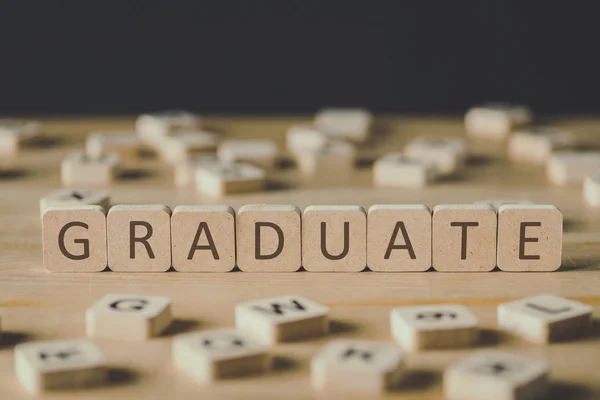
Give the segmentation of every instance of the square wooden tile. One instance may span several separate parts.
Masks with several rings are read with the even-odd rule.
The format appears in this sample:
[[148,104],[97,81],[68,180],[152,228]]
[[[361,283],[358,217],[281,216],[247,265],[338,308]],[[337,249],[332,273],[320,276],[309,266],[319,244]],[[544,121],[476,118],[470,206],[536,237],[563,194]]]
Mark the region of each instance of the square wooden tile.
[[413,159],[409,159],[403,156],[401,152],[392,152],[385,155],[375,161],[373,168],[373,181],[376,186],[385,187],[415,187],[417,188],[425,186],[436,179],[438,175],[436,168],[431,163],[423,162]]
[[243,272],[295,272],[301,267],[301,212],[295,205],[265,205],[245,205],[240,208],[237,217],[237,265]]
[[568,149],[574,147],[576,143],[575,138],[572,133],[564,129],[549,127],[531,127],[533,128],[519,130],[513,133],[510,137],[508,145],[508,154],[512,160],[530,162],[540,164],[544,164],[554,151]]
[[172,253],[172,265],[177,271],[188,272],[229,272],[235,267],[236,261],[235,211],[229,206],[223,205],[180,205],[175,208],[171,219]]
[[166,136],[173,133],[200,129],[202,120],[200,116],[190,112],[179,110],[173,110],[171,111],[165,111],[140,115],[136,120],[136,130],[144,142],[151,144],[158,144]]
[[592,172],[584,178],[583,187],[583,195],[584,199],[589,206],[594,207],[600,207],[600,173],[596,172]]
[[465,205],[457,204],[437,205],[433,210],[432,261],[433,266],[437,271],[450,272],[459,272],[463,271],[478,272],[492,271],[496,265],[496,250],[497,216],[496,212],[490,205],[482,204]]
[[195,185],[196,172],[199,167],[211,164],[220,164],[215,153],[214,155],[193,155],[188,157],[184,160],[175,164],[174,175],[175,185],[181,188],[190,187],[194,187]]
[[600,152],[581,152],[559,151],[554,153],[547,159],[546,166],[546,175],[550,182],[556,185],[581,184],[585,178],[589,173],[600,170]]
[[317,128],[332,138],[349,140],[357,142],[363,142],[367,140],[370,135],[373,120],[373,116],[368,110],[359,108],[355,109],[349,108],[345,109],[335,108],[329,108],[319,111],[315,116],[314,123]]
[[238,163],[230,164],[222,163],[214,164],[210,163],[199,167],[196,172],[196,189],[199,194],[205,195],[211,197],[220,197],[229,194],[253,192],[262,191],[266,183],[266,174],[264,170],[247,163]]
[[165,272],[171,267],[171,210],[165,205],[118,205],[112,207],[107,216],[108,262],[110,269],[114,271],[125,272]]
[[296,151],[295,156],[299,171],[305,174],[327,174],[334,177],[338,174],[346,174],[353,170],[356,159],[356,148],[353,144],[343,141],[335,141],[329,140],[323,146],[318,149],[305,149]]
[[95,159],[111,154],[117,154],[123,161],[133,161],[139,158],[143,149],[143,142],[135,132],[92,132],[87,136],[86,143],[86,153],[90,158]]
[[113,183],[119,172],[119,167],[121,163],[121,158],[115,154],[108,154],[94,159],[83,152],[69,154],[62,162],[61,167],[61,178],[63,186],[71,186],[98,187],[107,186]]
[[301,151],[316,151],[325,146],[328,140],[327,136],[315,126],[311,125],[293,125],[286,133],[286,144],[288,152],[295,153]]
[[522,105],[503,103],[492,103],[470,108],[465,115],[465,129],[470,136],[490,139],[501,140],[507,137],[514,128],[527,124],[533,120],[533,114],[530,109]]
[[221,136],[213,132],[205,131],[187,131],[173,134],[165,138],[159,150],[162,159],[173,165],[183,162],[191,156],[208,155],[214,155],[217,149],[217,146]]
[[432,216],[431,211],[426,205],[391,205],[374,205],[369,208],[367,219],[367,266],[373,271],[389,272],[412,271],[427,271],[431,266],[431,252]]
[[102,207],[105,213],[107,212],[110,207],[110,196],[108,191],[92,189],[58,189],[39,199],[40,201],[40,215],[41,217],[46,209],[53,206],[69,206],[92,205],[97,205]]
[[456,137],[431,137],[424,136],[415,138],[404,147],[403,154],[407,159],[426,164],[433,165],[438,173],[443,176],[450,175],[455,173],[465,166],[467,155],[467,148],[464,139]]
[[226,163],[234,163],[239,162],[248,163],[267,170],[272,169],[276,166],[278,155],[278,149],[276,144],[272,140],[260,139],[232,139],[225,140],[219,144],[217,154],[220,160]]

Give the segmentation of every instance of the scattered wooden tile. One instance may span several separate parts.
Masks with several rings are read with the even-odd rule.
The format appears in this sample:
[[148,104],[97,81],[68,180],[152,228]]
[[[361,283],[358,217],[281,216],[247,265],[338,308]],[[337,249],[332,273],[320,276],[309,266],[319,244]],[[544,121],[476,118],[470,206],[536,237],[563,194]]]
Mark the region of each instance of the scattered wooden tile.
[[193,186],[195,183],[196,172],[199,167],[209,164],[220,164],[216,155],[196,155],[190,156],[175,165],[175,182],[176,186],[181,188]]
[[137,160],[140,156],[143,147],[143,143],[139,137],[133,132],[94,132],[89,134],[86,140],[86,152],[89,157],[93,159],[97,159],[110,154],[117,154],[122,160],[127,161]]
[[295,125],[288,129],[286,136],[286,141],[288,152],[295,153],[301,151],[317,151],[326,145],[328,141],[327,136],[322,133],[317,127],[310,125]]
[[245,140],[239,139],[235,140],[225,140],[219,144],[217,154],[220,160],[226,163],[245,162],[261,168],[269,170],[274,168],[276,164],[278,156],[278,150],[276,145],[273,141],[264,139],[249,139]]
[[107,294],[86,310],[86,329],[88,337],[92,338],[138,340],[143,340],[157,336],[171,324],[171,302],[169,298],[165,297],[130,294]]
[[526,400],[543,398],[548,389],[547,375],[549,369],[544,361],[498,351],[481,351],[453,364],[444,371],[443,382],[444,398],[450,400]]
[[350,108],[344,109],[328,108],[330,109],[324,109],[317,113],[315,117],[314,123],[316,127],[330,137],[349,140],[357,142],[363,142],[367,140],[370,135],[373,116],[369,111],[360,108],[354,109]]
[[32,121],[13,119],[0,119],[0,158],[3,158],[13,156],[19,151],[22,145],[28,144],[36,140],[41,135],[41,127],[39,123]]
[[600,174],[596,172],[593,172],[585,177],[583,185],[583,196],[587,204],[592,207],[600,207]]
[[340,339],[331,341],[324,346],[311,361],[311,383],[314,390],[325,393],[345,393],[353,395],[380,395],[389,389],[395,388],[402,378],[404,371],[404,355],[398,347],[386,343],[364,340],[345,340]]
[[121,162],[121,158],[115,154],[108,154],[97,158],[93,158],[82,152],[69,154],[62,162],[61,167],[61,179],[64,186],[77,186],[98,187],[107,186],[113,183],[117,176]]
[[550,127],[536,127],[534,128],[524,129],[516,131],[510,137],[508,145],[508,152],[510,159],[518,161],[524,161],[543,164],[554,151],[573,148],[575,144],[575,139],[571,132],[562,129]]
[[324,146],[316,150],[298,150],[295,154],[299,170],[303,173],[308,174],[315,174],[326,171],[327,174],[334,176],[337,174],[345,174],[351,171],[354,167],[356,156],[356,148],[353,144],[343,141],[327,141]]
[[368,211],[367,224],[367,266],[374,271],[391,272],[400,271],[427,271],[431,266],[431,236],[432,216],[431,211],[426,205],[372,205]]
[[102,207],[106,213],[110,207],[110,197],[108,192],[104,190],[86,189],[58,189],[45,196],[40,199],[40,216],[42,216],[45,210],[50,207],[57,206],[69,206],[92,205],[97,205]]
[[359,206],[309,206],[304,210],[302,222],[302,259],[304,268],[308,271],[317,272],[360,272],[366,267],[366,243],[367,221],[366,214],[363,208]]
[[497,250],[497,266],[504,271],[554,271],[560,267],[562,259],[562,239],[563,217],[559,209],[553,205],[546,205],[508,204],[500,207],[498,213]]
[[453,348],[462,348],[470,346],[476,342],[478,337],[477,318],[465,307],[461,305],[434,305],[394,308],[391,312],[391,327],[392,335],[403,349],[412,352],[428,349]]
[[161,156],[165,161],[174,165],[185,161],[191,156],[211,155],[216,152],[219,139],[219,135],[215,133],[206,131],[192,131],[186,132],[176,133],[165,138],[161,145],[159,152]]
[[496,265],[496,248],[497,216],[496,211],[488,204],[473,205],[449,204],[436,206],[433,211],[432,260],[433,267],[438,271],[450,272],[455,271],[462,271],[481,272],[493,270]]
[[251,334],[262,342],[270,344],[285,342],[320,336],[326,335],[329,331],[328,308],[322,305],[300,296],[288,295],[277,297],[255,300],[237,304],[235,310],[236,327],[241,331]]
[[583,336],[589,332],[591,321],[592,307],[588,305],[551,294],[542,294],[498,305],[498,323],[501,329],[515,334],[529,341],[540,344],[566,340]]
[[240,270],[247,272],[295,272],[301,267],[301,212],[295,205],[266,205],[245,205],[239,209],[237,219],[237,264]]
[[170,223],[171,213],[169,207],[162,205],[118,205],[112,207],[107,216],[108,262],[110,269],[114,271],[125,272],[165,272],[171,267],[171,236]]
[[93,205],[74,205],[68,206],[49,207],[44,213],[42,219],[43,263],[46,269],[53,272],[97,272],[102,271],[107,267],[106,218],[105,211],[101,206]]
[[407,144],[404,149],[404,155],[407,159],[426,164],[433,165],[440,175],[450,175],[455,173],[463,167],[466,161],[467,155],[467,148],[464,139],[455,137],[432,137],[422,136],[414,139]]
[[166,136],[176,132],[200,130],[201,116],[185,111],[176,110],[174,111],[167,111],[142,115],[137,118],[136,123],[136,130],[144,142],[151,144],[157,144]]
[[264,170],[247,163],[238,163],[230,164],[220,163],[218,164],[208,164],[199,167],[196,172],[196,189],[198,193],[213,197],[219,197],[228,194],[254,192],[263,190],[266,183],[266,174]]
[[221,329],[180,335],[173,340],[172,347],[172,357],[174,367],[197,382],[203,384],[220,379],[267,372],[271,365],[271,361],[266,346],[255,341],[247,335],[233,329]]
[[527,124],[532,121],[533,117],[531,110],[524,106],[520,105],[501,103],[495,103],[474,107],[469,109],[465,116],[465,129],[470,136],[499,140],[506,138],[514,128]]
[[99,348],[89,340],[55,340],[23,343],[16,346],[14,351],[15,363],[15,371],[17,378],[23,387],[31,394],[38,394],[45,391],[59,389],[70,389],[97,385],[105,381],[107,375],[102,354]]
[[546,175],[551,182],[556,185],[562,185],[582,183],[585,177],[592,171],[596,171],[600,169],[600,152],[579,152],[559,151],[551,155],[548,159],[546,165]]
[[236,261],[235,211],[231,207],[224,205],[180,205],[175,208],[171,217],[172,247],[172,264],[175,270],[185,272],[229,272],[235,267]]
[[376,186],[385,187],[421,187],[425,186],[435,179],[438,174],[436,168],[431,163],[423,162],[403,156],[401,152],[392,152],[384,155],[375,162],[373,168],[373,180]]

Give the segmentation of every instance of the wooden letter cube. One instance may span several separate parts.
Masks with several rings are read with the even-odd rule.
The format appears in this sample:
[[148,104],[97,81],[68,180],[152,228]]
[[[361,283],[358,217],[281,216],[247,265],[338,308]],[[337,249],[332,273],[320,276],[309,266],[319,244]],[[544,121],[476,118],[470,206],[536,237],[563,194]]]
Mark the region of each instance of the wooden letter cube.
[[137,118],[136,123],[136,130],[140,136],[146,143],[153,144],[159,144],[165,136],[173,133],[185,131],[196,130],[200,128],[201,120],[200,116],[186,111],[174,110],[142,115]]
[[542,164],[546,161],[553,151],[567,149],[573,147],[575,143],[574,137],[570,132],[560,129],[549,127],[539,127],[516,131],[510,138],[508,145],[508,152],[511,159],[518,161],[525,161]]
[[214,197],[220,197],[227,194],[241,193],[261,191],[266,183],[266,174],[264,170],[246,163],[241,163],[229,164],[219,163],[217,164],[208,164],[199,167],[196,172],[196,188],[198,193]]
[[45,211],[42,221],[43,255],[43,263],[47,270],[54,272],[94,272],[103,271],[107,265],[106,216],[103,207],[92,205],[50,207]]
[[205,206],[200,205],[194,206],[182,206],[175,207],[171,220],[172,244],[172,265],[177,271],[188,272],[229,272],[235,267],[235,212],[231,207],[223,205]]
[[443,384],[444,398],[448,400],[519,400],[542,399],[548,388],[547,376],[548,372],[546,363],[542,361],[499,351],[480,351],[452,365],[445,370],[443,378]]
[[69,206],[92,205],[97,205],[102,207],[105,212],[110,208],[110,197],[108,192],[103,190],[83,189],[58,189],[45,196],[40,199],[40,216],[42,216],[46,209],[53,206]]
[[502,329],[513,333],[529,341],[540,344],[571,339],[576,337],[583,336],[589,332],[591,321],[592,306],[550,294],[543,294],[501,304],[498,308],[498,323]]
[[453,271],[466,271],[477,272],[493,270],[496,265],[496,250],[497,216],[496,211],[488,204],[476,204],[474,205],[439,205],[435,207],[433,212],[432,263],[434,268],[438,271],[448,272]]
[[240,330],[253,335],[261,341],[270,344],[326,335],[329,331],[328,308],[317,303],[300,296],[289,295],[250,301],[237,304],[235,311],[236,327]]
[[562,239],[563,217],[559,209],[552,205],[507,204],[500,207],[498,213],[498,239],[497,264],[499,268],[505,271],[555,271],[561,266],[562,254]]
[[36,140],[40,135],[40,124],[36,122],[30,121],[11,119],[0,119],[0,167],[4,167],[11,166],[15,156],[19,151],[22,145],[30,143]]
[[77,186],[98,187],[107,186],[113,183],[119,171],[119,166],[121,163],[121,158],[115,154],[109,154],[96,158],[92,158],[84,153],[70,153],[63,161],[61,165],[61,179],[64,186]]
[[323,146],[316,149],[305,149],[296,151],[295,155],[300,172],[307,174],[317,174],[322,173],[330,176],[339,178],[340,174],[348,174],[354,167],[356,155],[356,149],[354,145],[350,143],[342,141],[327,141]]
[[175,165],[175,182],[176,186],[181,188],[193,186],[195,185],[196,171],[200,167],[211,164],[220,164],[216,155],[192,155]]
[[582,183],[585,177],[592,172],[600,169],[600,152],[577,152],[561,151],[552,154],[548,159],[546,163],[546,174],[548,179],[555,185],[577,184]]
[[150,296],[130,294],[107,294],[86,310],[86,328],[88,337],[93,338],[113,339],[142,340],[157,336],[171,324],[170,299],[166,297]]
[[433,165],[425,162],[421,162],[417,160],[410,160],[405,157],[399,152],[393,152],[385,155],[376,161],[373,167],[373,179],[376,186],[385,187],[421,187],[425,186],[437,177],[437,171]]
[[360,272],[366,267],[366,214],[363,208],[359,206],[310,206],[305,209],[303,216],[302,241],[302,259],[304,268],[308,271],[317,272]]
[[108,257],[108,263],[111,270],[123,272],[165,272],[171,267],[171,213],[169,208],[163,205],[118,205],[111,208],[107,217]]
[[159,152],[165,161],[174,165],[183,162],[191,156],[204,155],[213,154],[216,150],[219,139],[219,135],[215,133],[204,131],[194,131],[192,132],[183,132],[174,134],[165,138],[159,150]]
[[367,220],[368,227],[367,232],[367,266],[374,271],[391,272],[400,271],[427,271],[431,266],[431,232],[432,218],[431,211],[426,205],[373,205],[369,210]]
[[173,340],[172,349],[173,364],[175,368],[196,381],[202,384],[224,378],[228,378],[245,375],[263,373],[270,368],[271,361],[266,346],[255,341],[247,335],[233,329],[221,329],[180,335]]
[[89,157],[93,159],[97,159],[110,154],[117,154],[124,160],[130,161],[138,159],[142,149],[143,143],[139,137],[133,132],[94,132],[89,134],[86,140],[86,152]]
[[514,128],[529,123],[533,118],[532,112],[525,106],[500,103],[495,104],[488,104],[472,108],[465,114],[465,128],[468,134],[475,137],[481,137],[490,139],[501,140],[507,137]]
[[247,140],[228,140],[221,142],[218,148],[217,154],[220,160],[226,163],[245,162],[261,168],[269,170],[275,167],[278,155],[278,150],[276,145],[272,140],[254,139]]
[[327,343],[311,361],[311,381],[313,389],[319,392],[330,393],[345,393],[355,395],[380,395],[388,389],[396,387],[401,380],[404,370],[404,355],[398,347],[385,343],[363,340],[334,340]]
[[244,272],[295,272],[301,267],[301,211],[294,205],[245,205],[239,209],[237,220],[237,265]]
[[49,390],[60,389],[68,389],[98,385],[106,379],[106,372],[102,354],[95,344],[87,340],[58,340],[52,341],[29,342],[17,345],[14,352],[15,362],[15,372],[18,380],[29,393],[36,394]]
[[596,172],[593,172],[585,178],[583,185],[583,192],[584,198],[587,204],[592,207],[600,207],[600,174]]
[[456,172],[464,166],[467,156],[467,148],[464,139],[451,137],[417,137],[407,144],[404,149],[404,156],[409,160],[434,166],[438,174],[443,176],[452,174]]
[[428,349],[453,348],[467,347],[474,344],[478,339],[477,319],[467,308],[461,305],[432,305],[430,306],[398,307],[391,310],[391,325],[392,335],[405,350],[412,352]]
[[331,108],[322,110],[316,114],[314,122],[317,128],[329,136],[340,139],[345,139],[357,142],[363,142],[367,140],[370,134],[373,117],[371,113],[364,109],[339,109]]
[[286,132],[286,144],[289,152],[294,153],[301,151],[316,151],[324,147],[328,141],[326,136],[316,127],[308,125],[294,125]]

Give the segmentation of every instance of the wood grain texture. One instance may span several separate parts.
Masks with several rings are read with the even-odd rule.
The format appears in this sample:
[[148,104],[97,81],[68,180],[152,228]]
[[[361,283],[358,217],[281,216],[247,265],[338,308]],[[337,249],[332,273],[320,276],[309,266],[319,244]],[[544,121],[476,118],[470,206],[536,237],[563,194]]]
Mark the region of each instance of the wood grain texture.
[[[42,147],[24,150],[17,158],[17,172],[0,172],[0,310],[4,332],[0,341],[0,399],[27,398],[14,376],[12,347],[21,341],[85,337],[85,309],[106,293],[135,293],[171,297],[175,322],[161,337],[145,342],[97,340],[110,368],[111,385],[84,391],[62,392],[50,395],[48,399],[68,399],[84,394],[86,399],[140,398],[215,399],[310,399],[316,397],[309,384],[309,361],[330,338],[379,340],[392,343],[388,313],[393,306],[445,303],[467,305],[477,317],[485,332],[479,348],[503,349],[526,355],[545,357],[549,362],[553,385],[552,398],[589,399],[600,398],[600,327],[596,324],[589,338],[546,346],[535,346],[496,332],[496,306],[502,302],[539,293],[554,293],[593,305],[596,320],[600,313],[600,210],[586,207],[579,187],[555,187],[546,181],[543,167],[507,162],[504,144],[470,141],[468,168],[461,174],[422,189],[373,188],[371,166],[374,159],[389,150],[399,150],[410,139],[420,135],[464,136],[461,118],[387,117],[376,118],[374,138],[360,147],[357,167],[348,176],[321,174],[313,176],[302,175],[289,163],[269,174],[267,191],[260,193],[231,195],[217,201],[238,208],[242,205],[262,203],[293,204],[303,208],[311,204],[356,204],[365,208],[380,203],[427,204],[469,203],[488,199],[528,199],[534,202],[555,204],[565,213],[563,267],[553,273],[444,273],[434,272],[396,273],[365,272],[352,274],[299,272],[275,274],[234,272],[209,274],[176,272],[158,273],[50,273],[43,269],[39,198],[60,186],[60,162],[67,153],[83,148],[88,131],[133,129],[133,118],[97,119],[51,119],[42,121],[47,136]],[[331,337],[276,345],[270,351],[276,357],[275,370],[264,375],[224,381],[212,386],[200,386],[171,367],[171,340],[174,334],[234,326],[234,306],[240,301],[289,294],[303,295],[329,307],[333,321]],[[172,208],[181,204],[215,204],[215,200],[175,186],[172,168],[154,159],[143,159],[126,170],[110,190],[114,204],[164,204]],[[469,349],[421,352],[408,357],[409,378],[405,385],[387,397],[409,399],[438,399],[441,394],[441,373],[447,365],[469,354]],[[224,133],[227,138],[265,138],[274,140],[283,151],[286,129],[293,124],[309,122],[309,117],[251,118],[207,117],[206,128]],[[582,143],[597,146],[600,120],[582,119],[555,121],[559,126],[573,130]]]

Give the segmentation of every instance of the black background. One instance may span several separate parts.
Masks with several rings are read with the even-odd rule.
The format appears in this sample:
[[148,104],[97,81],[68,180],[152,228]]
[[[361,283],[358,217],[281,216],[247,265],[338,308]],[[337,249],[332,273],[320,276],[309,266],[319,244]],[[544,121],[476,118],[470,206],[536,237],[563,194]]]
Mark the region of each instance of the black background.
[[365,106],[377,112],[434,113],[460,113],[473,104],[494,100],[523,102],[539,113],[597,113],[600,109],[599,62],[600,42],[599,17],[594,3],[562,2],[552,6],[548,2],[362,1],[179,1],[175,2],[121,1],[79,1],[65,2],[43,0],[0,2],[0,114],[113,114],[177,108],[220,113],[310,113],[323,106]]

